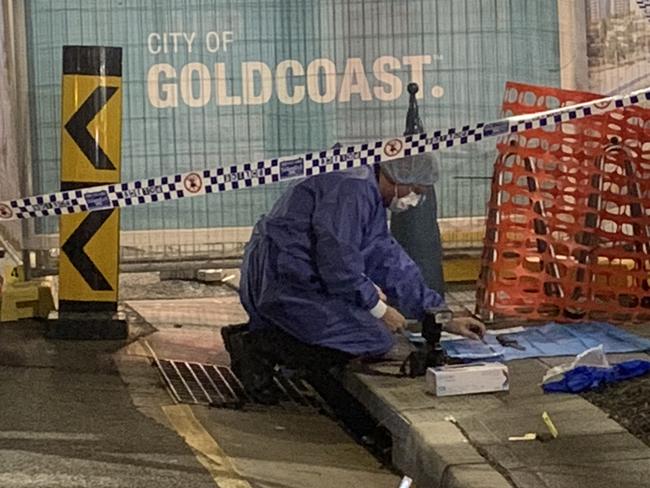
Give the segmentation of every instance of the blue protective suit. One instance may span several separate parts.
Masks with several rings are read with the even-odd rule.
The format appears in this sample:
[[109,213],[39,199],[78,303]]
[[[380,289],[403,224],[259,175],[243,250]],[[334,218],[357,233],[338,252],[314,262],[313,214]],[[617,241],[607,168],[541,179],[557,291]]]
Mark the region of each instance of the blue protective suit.
[[419,269],[389,233],[385,212],[373,168],[365,167],[306,178],[288,189],[269,213],[258,222],[245,249],[240,292],[242,304],[250,316],[251,330],[275,325],[304,343],[324,346],[361,356],[384,355],[393,345],[392,335],[382,322],[368,312],[379,301],[374,282],[386,293],[389,302],[408,317],[422,319],[425,309],[441,305],[443,299],[426,285]]

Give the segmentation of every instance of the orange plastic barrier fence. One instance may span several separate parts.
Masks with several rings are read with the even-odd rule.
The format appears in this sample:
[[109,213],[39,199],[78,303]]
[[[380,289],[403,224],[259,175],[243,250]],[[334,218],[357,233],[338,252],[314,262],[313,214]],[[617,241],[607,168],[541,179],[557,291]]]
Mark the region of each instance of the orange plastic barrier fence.
[[[650,111],[636,106],[505,137],[497,143],[499,153],[493,175],[481,269],[477,291],[477,311],[486,320],[497,321],[501,318],[566,321],[595,320],[616,322],[650,321]],[[597,99],[602,95],[513,83],[507,83],[503,107],[505,115],[519,115]]]

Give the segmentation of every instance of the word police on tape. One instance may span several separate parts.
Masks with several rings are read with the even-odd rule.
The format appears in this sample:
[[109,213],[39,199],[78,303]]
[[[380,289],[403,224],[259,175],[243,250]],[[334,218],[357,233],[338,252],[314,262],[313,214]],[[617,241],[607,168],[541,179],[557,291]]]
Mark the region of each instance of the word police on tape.
[[139,180],[119,184],[110,184],[69,191],[57,192],[0,202],[0,220],[13,220],[67,214],[138,205],[272,184],[280,181],[343,170],[382,162],[478,141],[487,138],[549,126],[650,101],[650,87],[627,94],[608,97],[567,107],[525,115],[509,117],[491,122],[399,137],[281,158],[274,158],[253,163],[248,163]]

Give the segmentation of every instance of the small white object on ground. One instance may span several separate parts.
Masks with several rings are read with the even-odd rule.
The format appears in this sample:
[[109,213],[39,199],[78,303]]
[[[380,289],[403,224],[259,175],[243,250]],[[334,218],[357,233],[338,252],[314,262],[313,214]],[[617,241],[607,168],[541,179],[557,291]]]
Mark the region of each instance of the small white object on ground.
[[404,476],[402,479],[398,488],[410,488],[413,480],[407,476]]

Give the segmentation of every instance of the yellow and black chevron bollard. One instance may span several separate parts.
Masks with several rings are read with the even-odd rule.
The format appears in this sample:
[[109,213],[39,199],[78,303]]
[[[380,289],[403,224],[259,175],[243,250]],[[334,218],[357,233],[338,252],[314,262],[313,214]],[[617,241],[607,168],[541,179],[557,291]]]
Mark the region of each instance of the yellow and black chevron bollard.
[[[64,46],[63,54],[61,157],[61,191],[73,193],[82,188],[121,181],[122,49],[115,47],[87,46]],[[119,208],[61,216],[60,225],[59,298],[59,318],[50,329],[50,336],[60,338],[89,339],[123,339],[128,335],[126,323],[116,317],[117,308],[119,269],[119,241],[120,221]]]

